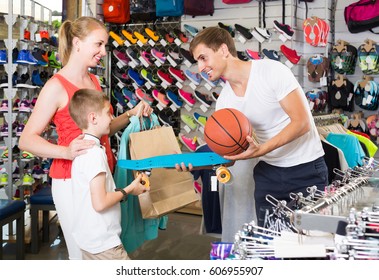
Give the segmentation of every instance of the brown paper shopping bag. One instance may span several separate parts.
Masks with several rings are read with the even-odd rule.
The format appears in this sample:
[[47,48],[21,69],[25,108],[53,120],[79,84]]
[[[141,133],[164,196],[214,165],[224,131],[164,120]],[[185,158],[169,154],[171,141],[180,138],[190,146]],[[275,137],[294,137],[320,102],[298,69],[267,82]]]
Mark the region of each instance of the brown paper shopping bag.
[[[151,190],[138,196],[142,213],[142,217],[146,219],[151,218],[156,218],[167,214],[198,200],[198,198],[193,187],[193,177],[191,173],[187,172],[179,172],[174,169],[168,169],[159,168],[153,169],[149,178]],[[131,159],[140,159],[148,157],[177,153],[181,153],[180,148],[174,133],[172,127],[163,126],[147,130],[130,134],[129,146]]]

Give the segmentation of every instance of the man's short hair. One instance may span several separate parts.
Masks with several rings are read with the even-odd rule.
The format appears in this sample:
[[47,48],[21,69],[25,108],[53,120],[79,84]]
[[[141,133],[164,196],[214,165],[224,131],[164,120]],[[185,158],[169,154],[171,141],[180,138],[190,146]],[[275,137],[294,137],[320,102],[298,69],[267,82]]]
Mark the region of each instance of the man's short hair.
[[232,37],[229,32],[222,28],[218,27],[207,27],[198,33],[193,39],[190,43],[189,51],[193,55],[194,50],[199,44],[203,44],[214,51],[216,51],[220,48],[222,44],[226,44],[232,56],[237,57],[237,51],[235,45],[234,39]]

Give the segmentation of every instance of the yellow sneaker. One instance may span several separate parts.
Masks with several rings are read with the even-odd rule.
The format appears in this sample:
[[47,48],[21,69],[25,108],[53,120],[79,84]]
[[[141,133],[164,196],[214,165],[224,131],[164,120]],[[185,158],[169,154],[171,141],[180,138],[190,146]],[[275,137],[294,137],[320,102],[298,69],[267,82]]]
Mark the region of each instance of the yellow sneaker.
[[124,40],[118,35],[114,32],[112,31],[110,31],[109,34],[119,45],[123,45],[125,40]]
[[146,44],[148,40],[146,37],[145,37],[140,33],[136,31],[134,31],[134,34],[137,39],[144,44]]
[[129,32],[125,30],[120,31],[122,32],[122,33],[125,37],[131,44],[135,44],[137,41],[137,40],[132,33]]
[[145,27],[145,32],[150,38],[156,42],[158,41],[159,37],[153,30],[147,27],[146,29]]

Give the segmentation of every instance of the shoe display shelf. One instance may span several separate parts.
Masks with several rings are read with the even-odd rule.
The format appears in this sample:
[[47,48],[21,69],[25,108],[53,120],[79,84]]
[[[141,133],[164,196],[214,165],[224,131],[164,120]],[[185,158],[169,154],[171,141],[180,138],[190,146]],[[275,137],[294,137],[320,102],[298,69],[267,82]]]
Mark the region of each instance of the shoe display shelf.
[[[1,175],[0,188],[5,188],[1,195],[7,198],[24,200],[28,203],[27,195],[31,194],[38,183],[47,180],[47,174],[37,173],[37,166],[41,165],[42,159],[37,158],[27,151],[19,151],[18,146],[18,140],[33,108],[41,87],[60,65],[56,58],[57,48],[57,42],[52,25],[52,11],[30,0],[22,0],[20,14],[14,14],[13,2],[10,0],[8,5],[9,13],[1,15],[5,19],[0,21],[0,30],[7,30],[6,34],[1,33],[0,42],[0,48],[6,59],[0,63],[1,82],[0,89],[1,106],[0,111],[0,121],[2,125],[0,130],[1,164],[5,170]],[[54,133],[52,128],[48,127],[44,133],[44,137],[50,141],[54,140]],[[25,1],[30,2],[32,15],[25,15]],[[41,17],[37,21],[35,14]],[[42,12],[36,13],[37,8]]]
[[[180,77],[180,67],[183,62],[180,52],[180,47],[185,40],[185,36],[184,32],[180,32],[180,23],[176,21],[157,21],[149,23],[134,23],[124,25],[110,24],[106,24],[109,31],[109,49],[108,56],[110,73],[107,78],[109,82],[111,94],[111,102],[115,109],[115,114],[120,114],[131,108],[138,104],[139,100],[144,100],[151,105],[163,125],[168,124],[172,126],[177,136],[180,131],[180,110],[181,106],[178,93],[178,90],[183,87],[183,81]],[[179,75],[174,76],[170,73],[170,69]],[[170,97],[167,96],[170,91]]]

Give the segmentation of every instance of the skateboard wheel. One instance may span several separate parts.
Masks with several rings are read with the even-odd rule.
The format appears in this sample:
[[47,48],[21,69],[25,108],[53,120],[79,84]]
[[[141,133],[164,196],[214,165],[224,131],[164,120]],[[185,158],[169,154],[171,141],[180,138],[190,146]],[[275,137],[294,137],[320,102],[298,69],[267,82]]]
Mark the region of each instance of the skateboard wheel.
[[220,183],[225,183],[229,182],[231,178],[231,174],[229,170],[225,167],[219,167],[218,169],[217,167],[216,174],[217,178]]
[[146,173],[142,172],[136,172],[137,177],[140,174],[142,174],[141,184],[145,186],[147,188],[151,187],[150,186],[149,178],[148,177]]

